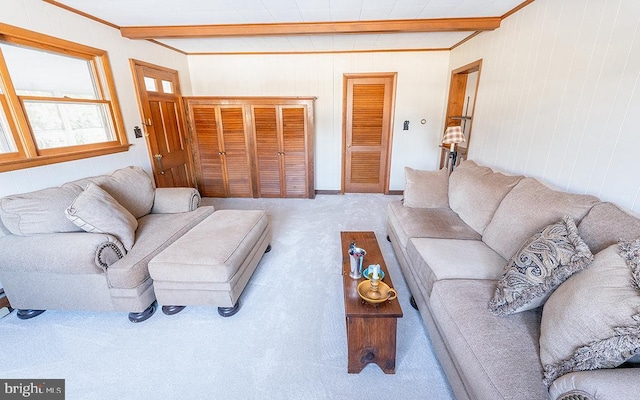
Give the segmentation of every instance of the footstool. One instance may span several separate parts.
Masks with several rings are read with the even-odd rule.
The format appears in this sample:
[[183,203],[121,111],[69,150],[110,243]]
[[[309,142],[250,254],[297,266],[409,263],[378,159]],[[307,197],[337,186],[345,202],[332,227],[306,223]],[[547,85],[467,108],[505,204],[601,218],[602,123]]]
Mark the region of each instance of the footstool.
[[148,264],[149,272],[152,279],[156,297],[165,314],[175,314],[188,305],[206,305],[217,306],[219,314],[223,316],[233,316],[239,309],[239,298],[265,252],[270,251],[271,230],[266,212],[261,210],[218,210],[194,227],[156,256]]

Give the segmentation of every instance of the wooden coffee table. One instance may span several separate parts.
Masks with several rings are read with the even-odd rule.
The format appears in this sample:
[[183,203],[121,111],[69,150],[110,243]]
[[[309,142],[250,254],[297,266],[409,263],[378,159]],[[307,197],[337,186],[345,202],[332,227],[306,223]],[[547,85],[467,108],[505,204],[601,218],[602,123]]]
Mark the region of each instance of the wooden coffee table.
[[403,316],[402,310],[397,299],[375,305],[366,302],[360,298],[357,292],[357,285],[366,278],[354,279],[350,277],[350,262],[348,251],[350,243],[355,242],[358,247],[365,249],[366,253],[363,264],[363,269],[372,264],[379,264],[385,275],[383,281],[391,287],[394,286],[378,245],[374,232],[341,232],[343,263],[342,268],[345,311],[348,345],[348,373],[359,373],[368,363],[375,363],[387,374],[395,373],[397,319]]

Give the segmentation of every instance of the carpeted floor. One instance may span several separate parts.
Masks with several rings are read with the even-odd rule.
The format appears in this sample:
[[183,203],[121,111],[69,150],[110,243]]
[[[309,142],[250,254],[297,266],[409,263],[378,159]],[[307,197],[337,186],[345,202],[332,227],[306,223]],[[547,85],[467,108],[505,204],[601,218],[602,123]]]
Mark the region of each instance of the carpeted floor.
[[[370,194],[343,195],[321,195],[314,199],[203,199],[203,204],[213,204],[217,208],[266,209],[270,215],[273,231],[272,251],[264,256],[241,298],[241,309],[234,317],[222,318],[212,307],[188,307],[179,314],[168,316],[159,311],[143,324],[129,323],[126,313],[105,313],[48,311],[33,320],[21,321],[13,313],[0,320],[0,378],[65,378],[67,399],[184,399],[390,399],[454,399],[436,359],[418,312],[411,308],[407,288],[390,245],[386,240],[386,205],[399,197]],[[359,374],[347,374],[347,349],[342,288],[340,242],[340,230],[375,230],[405,316],[398,321],[396,375],[385,375],[376,365],[370,364]]]

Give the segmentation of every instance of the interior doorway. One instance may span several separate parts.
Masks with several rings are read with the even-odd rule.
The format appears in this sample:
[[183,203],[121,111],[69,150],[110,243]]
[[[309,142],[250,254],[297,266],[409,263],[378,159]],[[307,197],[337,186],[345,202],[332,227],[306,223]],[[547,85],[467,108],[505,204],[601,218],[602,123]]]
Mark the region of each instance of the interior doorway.
[[395,90],[397,73],[374,73],[372,74],[344,74],[343,112],[343,153],[342,193],[362,192],[367,193],[389,193],[389,171],[392,137],[392,127],[395,99]]
[[[482,65],[482,59],[453,70],[451,76],[446,118],[443,133],[447,127],[454,126],[461,126],[465,137],[465,141],[457,145],[456,149],[458,161],[466,159],[471,139],[471,132],[476,100]],[[440,168],[445,167],[449,154],[448,150],[443,148],[441,152],[440,163]]]
[[151,161],[156,187],[195,187],[191,162],[191,152],[186,140],[186,128],[181,100],[180,83],[177,71],[137,60],[131,59],[132,66],[140,110],[142,115],[147,145]]

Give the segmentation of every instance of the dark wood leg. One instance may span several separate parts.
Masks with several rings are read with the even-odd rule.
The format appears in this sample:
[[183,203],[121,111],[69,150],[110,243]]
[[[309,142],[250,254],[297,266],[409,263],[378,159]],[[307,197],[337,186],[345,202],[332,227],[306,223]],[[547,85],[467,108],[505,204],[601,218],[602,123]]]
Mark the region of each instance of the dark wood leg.
[[418,307],[415,301],[415,298],[412,296],[411,295],[410,302],[411,306],[416,310],[418,310]]
[[234,306],[230,307],[218,307],[218,313],[223,317],[230,317],[234,315],[239,311],[240,305],[240,301],[238,300]]
[[143,311],[138,313],[130,312],[128,317],[131,322],[136,323],[142,322],[147,320],[149,318],[155,313],[156,309],[156,304],[158,304],[154,301],[148,308]]
[[358,373],[369,363],[375,363],[383,370],[385,374],[395,374],[396,346],[396,338],[397,318],[367,318],[347,317],[347,323],[348,355],[348,373]]
[[186,306],[168,305],[164,305],[166,306],[162,306],[162,312],[166,315],[173,315],[178,313],[182,311],[185,307]]
[[265,254],[271,251],[272,248],[270,244],[269,244],[267,248],[266,248],[264,252]]
[[24,309],[20,309],[18,310],[17,311],[17,317],[24,320],[33,318],[41,314],[47,310],[40,310]]
[[387,234],[386,239],[388,242],[391,242],[390,236],[388,235]]

